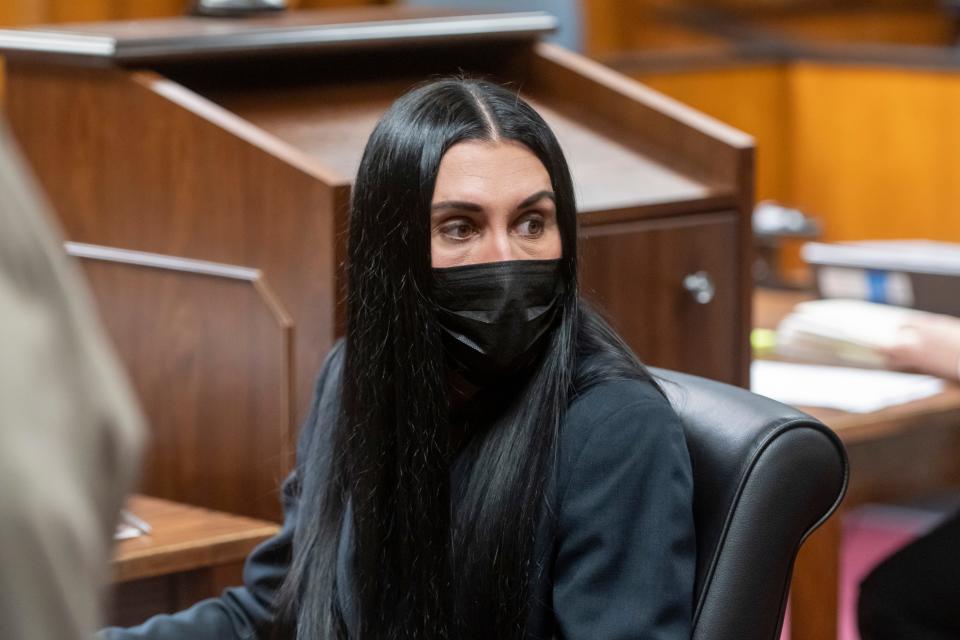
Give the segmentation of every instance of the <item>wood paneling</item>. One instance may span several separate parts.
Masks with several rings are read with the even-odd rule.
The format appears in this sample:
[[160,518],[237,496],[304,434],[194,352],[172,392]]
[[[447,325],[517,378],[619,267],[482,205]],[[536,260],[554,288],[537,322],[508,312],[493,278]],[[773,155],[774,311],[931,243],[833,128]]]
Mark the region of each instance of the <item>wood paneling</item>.
[[753,136],[756,144],[756,199],[789,200],[791,106],[789,88],[789,67],[783,64],[747,64],[738,66],[722,66],[681,71],[654,73],[631,73],[630,75],[647,85]]
[[242,584],[243,559],[231,563],[209,568],[125,582],[114,586],[107,604],[106,623],[110,626],[129,627],[139,625],[157,614],[172,614],[186,609],[204,599],[220,596],[226,588]]
[[245,268],[210,274],[196,268],[200,263],[184,263],[189,271],[151,264],[148,255],[111,252],[121,258],[132,255],[131,261],[85,258],[81,259],[106,327],[127,369],[148,420],[151,435],[140,488],[144,493],[254,517],[278,519],[280,515],[277,487],[292,466],[295,434],[292,418],[292,322],[259,272]]
[[[757,199],[772,198],[801,209],[823,221],[826,241],[923,237],[960,243],[960,216],[956,215],[960,194],[960,121],[960,71],[861,65],[814,61],[800,61],[787,64],[728,66],[709,66],[657,73],[645,72],[632,75],[650,86],[754,135],[757,141]],[[800,264],[794,256],[787,265]]]
[[619,52],[643,50],[675,50],[721,43],[721,38],[667,19],[661,13],[666,3],[662,0],[585,0],[580,4],[583,17],[584,50],[589,56],[600,57]]
[[954,27],[950,18],[934,0],[845,2],[772,2],[761,0],[711,2],[707,0],[586,0],[582,3],[584,48],[589,55],[602,57],[622,52],[686,50],[727,43],[729,38],[759,36],[827,42],[950,45],[954,36]]
[[835,513],[803,542],[796,559],[790,591],[791,618],[789,628],[789,640],[821,640],[837,638],[840,567],[840,552],[842,540],[842,518],[845,510],[842,504]]
[[817,63],[798,63],[790,80],[793,99],[793,123],[790,146],[793,150],[791,194],[794,203],[824,220],[827,240],[920,237],[960,242],[960,217],[957,213],[960,196],[960,119],[960,71],[934,71],[918,69],[877,68]]
[[0,25],[18,25],[31,24],[42,22],[48,14],[48,4],[47,0],[9,0],[0,4]]
[[878,43],[946,46],[952,44],[954,26],[947,13],[936,8],[924,7],[919,4],[914,7],[896,7],[887,9],[867,10],[832,9],[815,11],[803,11],[784,13],[778,16],[764,17],[749,21],[751,25],[776,33],[778,37],[787,37],[809,42]]
[[312,381],[335,336],[340,234],[344,228],[350,184],[330,180],[325,168],[311,158],[199,96],[152,73],[46,67],[41,71],[29,64],[8,62],[11,77],[7,103],[11,124],[71,240],[262,269],[295,324],[294,385],[298,417],[303,417],[312,392]]

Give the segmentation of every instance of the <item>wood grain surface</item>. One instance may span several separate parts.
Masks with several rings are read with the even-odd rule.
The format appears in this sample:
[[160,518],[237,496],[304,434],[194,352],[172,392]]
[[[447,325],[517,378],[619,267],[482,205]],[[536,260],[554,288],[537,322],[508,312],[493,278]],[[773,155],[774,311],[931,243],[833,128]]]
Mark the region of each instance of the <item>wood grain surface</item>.
[[201,600],[220,595],[225,588],[242,584],[242,564],[256,545],[276,534],[278,527],[275,523],[217,512],[137,494],[128,503],[127,508],[151,526],[151,534],[118,542],[115,548],[113,565],[114,581],[109,600],[107,624],[123,627],[137,625],[154,615],[180,611]]
[[317,160],[267,134],[220,107],[152,73],[9,64],[12,80],[6,101],[11,124],[71,240],[261,269],[295,324],[295,359],[293,381],[298,416],[303,417],[317,369],[335,337],[341,236],[344,228],[350,183],[336,181]]
[[872,238],[929,238],[960,243],[960,216],[956,216],[956,204],[960,199],[960,156],[955,152],[960,141],[960,123],[955,116],[960,106],[960,73],[949,70],[900,69],[895,67],[804,63],[795,65],[792,78],[793,102],[791,145],[794,154],[791,191],[793,203],[823,218],[826,239],[839,241]]
[[124,361],[149,422],[149,445],[140,489],[147,494],[271,520],[281,517],[277,489],[292,465],[296,435],[293,419],[293,323],[259,271],[232,277],[139,264],[131,263],[107,259],[81,260],[106,327]]
[[126,508],[151,526],[151,534],[118,542],[114,552],[113,567],[113,580],[118,583],[212,567],[242,561],[256,545],[277,533],[279,527],[274,523],[199,508],[138,494],[130,499]]
[[[705,376],[720,380],[737,380],[740,375],[737,348],[740,338],[736,312],[740,293],[736,257],[730,249],[737,244],[737,214],[730,212],[690,216],[670,222],[643,221],[584,228],[582,245],[583,265],[581,279],[584,293],[607,313],[615,327],[646,363],[666,362],[683,363]],[[701,305],[683,285],[686,277],[698,273],[707,274],[716,290],[712,301]]]

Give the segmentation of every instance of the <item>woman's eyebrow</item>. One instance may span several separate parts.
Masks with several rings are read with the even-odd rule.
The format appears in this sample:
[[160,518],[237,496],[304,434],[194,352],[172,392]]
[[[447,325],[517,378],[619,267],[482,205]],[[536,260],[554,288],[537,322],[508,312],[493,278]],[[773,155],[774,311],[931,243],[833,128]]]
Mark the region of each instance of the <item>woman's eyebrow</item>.
[[482,212],[483,208],[478,204],[466,201],[442,201],[431,205],[431,210],[434,211],[449,209],[462,210],[478,212]]
[[544,198],[549,199],[555,203],[556,201],[555,192],[547,190],[543,190],[533,194],[522,201],[517,207],[518,210],[532,205]]
[[[479,204],[467,201],[449,200],[433,203],[430,210],[435,211],[450,209],[476,212],[483,212],[483,207]],[[529,196],[517,205],[517,209],[525,208],[534,204],[542,199],[549,199],[555,203],[556,200],[554,192],[547,190],[542,190]]]

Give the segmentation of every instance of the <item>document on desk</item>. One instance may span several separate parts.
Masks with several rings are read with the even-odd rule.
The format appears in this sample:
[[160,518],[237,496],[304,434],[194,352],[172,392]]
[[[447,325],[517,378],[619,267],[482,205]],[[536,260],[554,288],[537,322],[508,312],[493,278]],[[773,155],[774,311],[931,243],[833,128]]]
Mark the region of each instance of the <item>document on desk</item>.
[[776,352],[785,358],[829,365],[850,365],[857,367],[884,368],[886,361],[883,350],[903,340],[901,329],[903,325],[921,320],[929,314],[910,309],[855,300],[834,299],[809,301],[798,304],[792,312],[782,320],[777,330]]
[[943,380],[931,376],[887,371],[757,360],[751,365],[751,391],[789,405],[823,407],[858,413],[868,413],[891,406],[921,399],[941,392],[944,388]]

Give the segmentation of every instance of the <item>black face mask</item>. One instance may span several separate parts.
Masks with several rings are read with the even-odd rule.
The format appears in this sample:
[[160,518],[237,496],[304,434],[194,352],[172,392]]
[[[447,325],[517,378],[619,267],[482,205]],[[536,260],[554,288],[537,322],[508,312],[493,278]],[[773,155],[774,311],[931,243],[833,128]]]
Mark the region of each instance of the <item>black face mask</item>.
[[435,299],[446,351],[454,367],[469,381],[479,386],[487,386],[521,373],[541,354],[558,313],[564,288],[560,273],[561,260],[527,260],[478,264],[433,270]]

